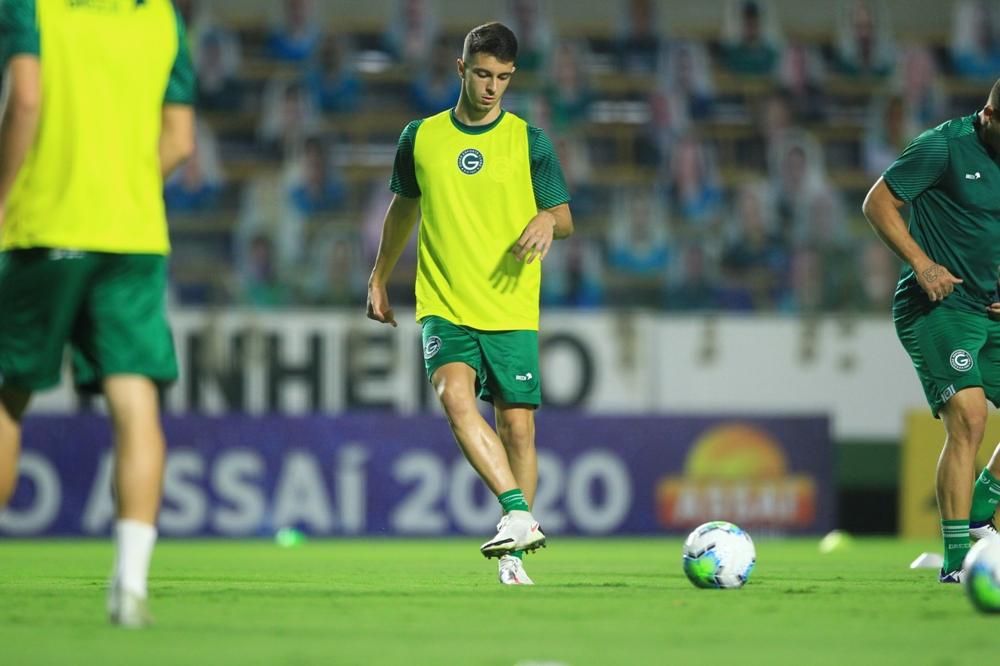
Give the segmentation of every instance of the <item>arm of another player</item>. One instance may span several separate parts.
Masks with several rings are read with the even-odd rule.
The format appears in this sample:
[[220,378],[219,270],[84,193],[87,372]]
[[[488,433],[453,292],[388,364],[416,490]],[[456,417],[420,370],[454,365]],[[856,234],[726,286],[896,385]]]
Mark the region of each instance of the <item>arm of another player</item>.
[[6,104],[0,124],[0,224],[2,224],[7,199],[20,169],[35,139],[41,111],[41,95],[40,62],[36,55],[16,55],[10,59],[6,72]]
[[865,198],[862,209],[864,214],[880,239],[898,256],[913,268],[918,282],[932,302],[944,300],[962,280],[953,276],[947,268],[936,263],[928,257],[909,232],[906,224],[899,212],[904,203],[895,196],[885,182],[884,178],[880,177]]
[[550,208],[541,210],[532,218],[511,250],[514,256],[520,261],[531,263],[536,257],[542,262],[549,251],[554,240],[568,238],[574,231],[572,216],[568,202]]
[[386,286],[393,270],[406,245],[419,214],[420,204],[419,198],[408,198],[395,194],[387,210],[383,225],[383,229],[375,264],[368,283],[367,317],[376,321],[397,326],[388,297]]
[[961,281],[952,275],[948,269],[932,260],[913,238],[898,210],[906,202],[912,202],[928,189],[935,187],[947,168],[950,158],[950,150],[947,139],[939,131],[932,129],[921,134],[908,145],[870,190],[861,208],[877,234],[889,248],[913,268],[918,283],[932,302],[939,301],[948,296]]
[[165,180],[181,164],[193,154],[195,147],[195,121],[194,106],[196,90],[196,80],[183,18],[175,7],[175,17],[178,43],[177,53],[170,74],[164,98],[162,113],[162,124],[159,145],[159,155],[162,175]]
[[194,153],[195,145],[195,117],[193,108],[187,105],[169,104],[163,107],[162,114],[162,126],[159,144],[159,155],[162,175],[165,179],[179,166]]

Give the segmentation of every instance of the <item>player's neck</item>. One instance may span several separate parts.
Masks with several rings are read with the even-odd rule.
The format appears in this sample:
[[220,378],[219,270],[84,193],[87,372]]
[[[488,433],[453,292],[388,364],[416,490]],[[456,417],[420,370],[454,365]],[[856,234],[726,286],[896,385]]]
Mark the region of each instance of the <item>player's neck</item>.
[[499,102],[486,112],[479,112],[467,103],[463,94],[460,98],[454,110],[454,116],[456,120],[464,125],[471,126],[479,126],[488,125],[496,120],[502,111]]

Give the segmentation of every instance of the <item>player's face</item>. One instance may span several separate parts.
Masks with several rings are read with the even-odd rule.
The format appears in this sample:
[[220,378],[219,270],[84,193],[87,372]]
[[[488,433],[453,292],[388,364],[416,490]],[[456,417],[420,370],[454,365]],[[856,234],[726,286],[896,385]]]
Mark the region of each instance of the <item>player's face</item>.
[[515,70],[514,64],[510,62],[505,63],[498,60],[492,55],[481,53],[475,53],[467,61],[460,59],[458,63],[459,73],[463,81],[463,94],[470,109],[480,113],[486,113],[493,109],[499,102],[507,88]]

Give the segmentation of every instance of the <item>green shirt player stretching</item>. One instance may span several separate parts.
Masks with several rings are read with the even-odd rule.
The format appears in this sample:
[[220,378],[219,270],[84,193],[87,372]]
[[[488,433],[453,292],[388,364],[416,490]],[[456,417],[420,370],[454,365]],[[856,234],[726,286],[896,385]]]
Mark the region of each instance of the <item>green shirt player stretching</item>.
[[[545,538],[529,509],[538,482],[534,439],[534,410],[540,403],[538,340],[540,265],[555,238],[565,238],[573,232],[568,195],[557,157],[545,134],[499,106],[515,70],[517,40],[505,25],[491,22],[473,29],[467,36],[456,68],[463,85],[456,107],[408,125],[400,138],[391,185],[395,195],[386,214],[381,244],[369,284],[368,317],[396,326],[385,285],[420,215],[415,313],[422,326],[425,367],[463,453],[500,502],[504,513],[496,535],[479,549],[487,557],[500,557],[500,582],[507,584],[532,584],[520,563],[523,552],[544,545]],[[495,432],[477,411],[476,396],[494,404],[497,427]]]
[[165,445],[159,420],[157,385],[176,379],[177,367],[165,310],[166,257],[169,247],[162,193],[163,178],[193,151],[193,74],[184,27],[170,0],[0,0],[0,60],[10,95],[0,128],[0,508],[9,501],[15,488],[22,416],[32,392],[57,385],[67,342],[74,353],[74,378],[81,387],[104,391],[115,431],[116,558],[108,596],[108,610],[113,623],[134,627],[146,624],[147,573],[156,532]]
[[[875,184],[864,201],[863,211],[881,239],[906,262],[895,295],[892,314],[899,338],[913,362],[932,412],[943,420],[947,436],[937,469],[936,489],[944,542],[945,561],[939,580],[951,583],[961,581],[963,560],[972,540],[996,536],[993,519],[1000,493],[1000,446],[975,481],[975,457],[983,439],[988,410],[987,399],[1000,407],[1000,221],[1000,81],[993,85],[984,108],[972,115],[951,120],[918,136]],[[911,204],[910,222],[907,227],[897,210],[905,203]]]

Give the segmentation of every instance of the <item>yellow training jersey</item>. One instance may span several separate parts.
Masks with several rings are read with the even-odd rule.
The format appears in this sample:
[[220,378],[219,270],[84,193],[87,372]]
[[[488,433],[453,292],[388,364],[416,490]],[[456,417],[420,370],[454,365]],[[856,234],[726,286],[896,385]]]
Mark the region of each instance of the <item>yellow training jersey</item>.
[[166,254],[169,250],[159,157],[162,106],[166,103],[192,104],[194,84],[183,25],[170,0],[3,0],[1,20],[4,28],[0,50],[4,64],[18,54],[37,55],[40,60],[42,94],[40,123],[37,136],[10,194],[0,237],[1,249],[44,247],[123,253]]
[[[536,215],[540,207],[533,182],[532,149],[529,144],[532,129],[520,118],[504,111],[495,123],[481,127],[462,126],[449,110],[410,125],[403,135],[412,151],[412,162],[394,175],[394,190],[407,196],[412,189],[420,199],[421,216],[416,287],[417,319],[437,315],[451,322],[481,330],[537,330],[539,321],[539,297],[541,261],[526,264],[515,259],[510,251],[529,221]],[[554,162],[560,194],[552,205],[569,201],[554,152],[549,150],[546,157]],[[400,175],[413,169],[411,179]]]

